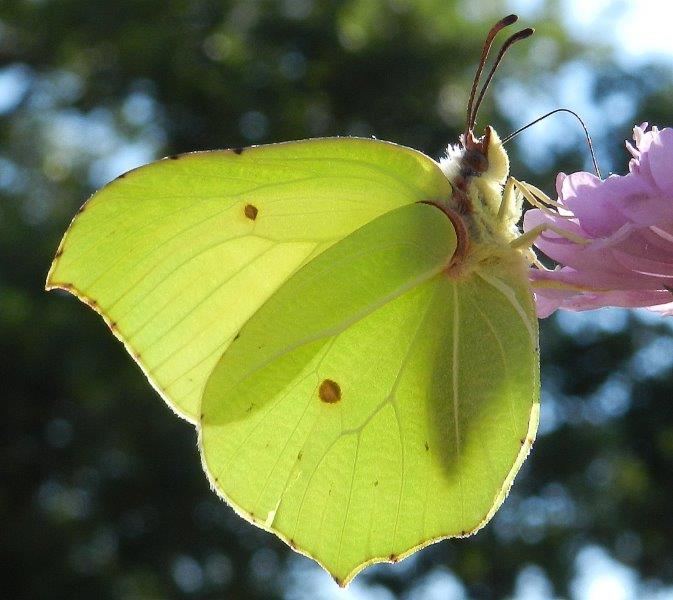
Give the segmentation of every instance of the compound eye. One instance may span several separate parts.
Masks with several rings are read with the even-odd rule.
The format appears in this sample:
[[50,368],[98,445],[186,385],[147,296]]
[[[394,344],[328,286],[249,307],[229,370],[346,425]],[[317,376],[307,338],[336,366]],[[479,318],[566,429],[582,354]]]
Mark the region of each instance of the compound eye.
[[476,173],[480,174],[486,172],[489,165],[487,157],[482,152],[475,150],[467,150],[463,158],[464,164],[469,167],[469,169]]

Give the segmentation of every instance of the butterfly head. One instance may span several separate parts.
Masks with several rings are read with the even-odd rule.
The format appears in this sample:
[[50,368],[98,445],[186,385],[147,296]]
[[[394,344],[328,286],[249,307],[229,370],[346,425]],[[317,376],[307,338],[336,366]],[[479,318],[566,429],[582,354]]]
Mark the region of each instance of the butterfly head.
[[497,132],[488,125],[483,136],[479,138],[475,137],[471,129],[465,134],[461,136],[458,144],[448,146],[445,157],[440,160],[440,166],[451,183],[454,190],[454,204],[453,208],[461,214],[467,215],[472,213],[474,208],[469,202],[461,206],[461,192],[469,196],[469,189],[477,177],[482,181],[501,186],[505,183],[509,172],[509,159]]
[[466,127],[457,144],[448,146],[445,158],[440,160],[440,166],[452,185],[452,195],[447,206],[461,217],[470,240],[476,242],[475,246],[495,246],[506,245],[519,234],[516,226],[521,216],[521,198],[515,198],[503,209],[503,187],[509,175],[509,160],[502,141],[494,129],[488,125],[480,138],[474,132],[477,113],[493,76],[504,55],[513,44],[532,35],[533,30],[528,28],[511,35],[503,44],[478,94],[477,89],[493,40],[499,31],[517,20],[516,15],[509,15],[494,25],[489,32],[484,44],[480,61],[473,82],[468,104]]
[[464,150],[462,160],[463,168],[467,170],[475,177],[480,177],[503,185],[509,173],[509,159],[500,138],[497,133],[491,126],[487,126],[485,133],[481,138],[476,139],[471,131],[461,140]]

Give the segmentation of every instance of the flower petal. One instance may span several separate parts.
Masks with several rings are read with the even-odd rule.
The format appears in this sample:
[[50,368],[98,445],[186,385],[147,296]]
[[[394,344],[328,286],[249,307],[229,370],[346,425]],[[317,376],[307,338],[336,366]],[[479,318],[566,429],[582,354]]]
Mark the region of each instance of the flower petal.
[[[673,278],[673,263],[668,263],[650,259],[638,255],[628,254],[619,250],[613,250],[613,255],[625,268],[635,272],[660,278]],[[673,282],[668,282],[668,284],[673,284]]]
[[[673,129],[667,128],[653,134],[653,147],[650,151],[650,167],[652,175],[659,189],[664,192],[673,193]],[[668,200],[671,201],[670,195]]]
[[640,191],[638,187],[630,185],[626,189],[616,181],[616,177],[611,177],[606,180],[602,181],[592,174],[584,172],[570,174],[564,179],[561,198],[563,203],[578,219],[581,224],[582,229],[592,237],[606,236],[617,230],[628,221],[627,217],[618,209],[614,205],[615,196]]
[[524,217],[524,231],[529,232],[540,225],[548,227],[534,241],[535,246],[560,265],[555,271],[531,269],[530,276],[535,293],[539,316],[545,316],[560,308],[570,310],[586,310],[604,306],[647,307],[664,314],[673,314],[673,129],[647,128],[647,123],[634,128],[635,146],[626,144],[633,157],[629,164],[629,173],[624,176],[612,175],[603,181],[589,173],[559,174],[556,181],[561,215],[558,211],[530,209]]

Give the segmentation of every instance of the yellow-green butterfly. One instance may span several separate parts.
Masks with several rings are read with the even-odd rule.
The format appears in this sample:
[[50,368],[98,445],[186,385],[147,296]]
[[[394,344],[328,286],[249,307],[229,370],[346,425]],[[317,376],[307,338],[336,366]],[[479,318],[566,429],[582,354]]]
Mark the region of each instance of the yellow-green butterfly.
[[77,214],[60,245],[47,279],[47,288],[65,288],[99,312],[170,407],[197,427],[203,465],[214,489],[244,518],[278,535],[296,550],[315,559],[343,586],[368,563],[397,560],[440,538],[470,535],[486,523],[501,504],[535,437],[539,411],[538,333],[532,295],[525,270],[531,260],[517,228],[522,205],[508,177],[508,159],[498,135],[490,127],[479,140],[472,133],[478,105],[500,59],[511,43],[533,33],[527,29],[507,39],[475,103],[476,87],[495,33],[517,19],[511,15],[494,26],[487,38],[471,95],[466,133],[439,163],[415,150],[373,139],[331,138],[174,156],[126,173],[95,194]]

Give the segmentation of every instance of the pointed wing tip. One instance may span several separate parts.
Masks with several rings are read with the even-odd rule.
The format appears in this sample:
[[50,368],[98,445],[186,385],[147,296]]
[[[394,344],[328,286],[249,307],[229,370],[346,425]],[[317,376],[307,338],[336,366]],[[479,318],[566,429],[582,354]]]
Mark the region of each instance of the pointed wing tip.
[[54,261],[48,275],[44,287],[45,291],[50,291],[59,289],[69,293],[96,312],[101,317],[116,339],[120,341],[129,355],[138,366],[152,387],[175,415],[192,425],[196,426],[198,422],[198,416],[187,412],[181,407],[171,400],[167,393],[159,387],[142,361],[141,355],[135,351],[119,330],[116,323],[112,320],[96,300],[88,296],[73,284],[55,280],[52,274],[53,268],[56,263],[57,257]]
[[[346,588],[353,580],[358,575],[366,568],[380,563],[396,564],[431,545],[449,539],[458,539],[471,537],[486,525],[491,520],[492,514],[481,520],[471,528],[465,529],[458,532],[441,535],[424,540],[418,544],[398,554],[392,554],[385,556],[376,556],[368,559],[358,564],[349,571],[345,576],[341,577],[334,574],[326,565],[315,558],[307,554],[305,555],[316,561],[332,578],[341,588]],[[301,555],[305,553],[300,551]]]
[[[79,297],[76,288],[72,284],[63,282],[55,281],[51,276],[51,271],[49,275],[48,275],[44,285],[44,290],[48,292],[48,291],[59,290],[67,291],[75,296]],[[88,302],[84,302],[88,304]]]
[[53,258],[45,280],[44,289],[45,291],[49,291],[54,289],[61,288],[62,285],[70,285],[68,284],[62,284],[58,282],[54,281],[54,274],[59,262],[59,260],[63,253],[62,246],[62,241]]

